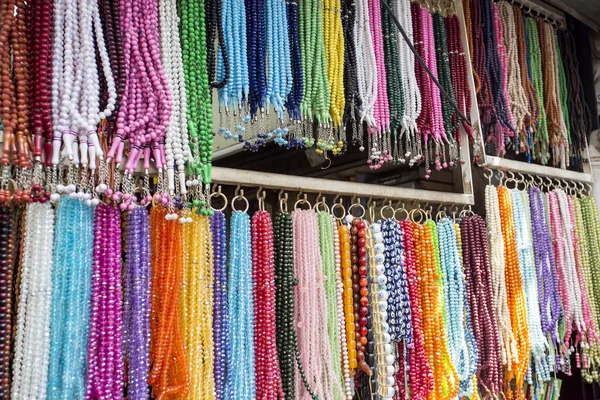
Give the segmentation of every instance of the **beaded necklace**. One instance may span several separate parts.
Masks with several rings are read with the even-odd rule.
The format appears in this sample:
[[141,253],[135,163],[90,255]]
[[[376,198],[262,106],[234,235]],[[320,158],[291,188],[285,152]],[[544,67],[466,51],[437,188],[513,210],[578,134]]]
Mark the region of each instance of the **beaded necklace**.
[[[533,134],[536,129],[540,116],[539,102],[536,91],[532,83],[529,65],[529,55],[527,52],[527,40],[523,14],[520,7],[513,6],[514,21],[518,47],[518,60],[520,71],[522,86],[528,101],[527,102],[528,111],[524,119],[526,134],[527,151],[526,156],[529,163],[531,161],[533,153]],[[523,140],[519,141],[522,145]]]
[[[339,377],[335,374],[332,362],[332,350],[326,333],[327,327],[327,312],[319,313],[314,310],[327,310],[326,296],[322,272],[322,260],[319,253],[318,232],[318,218],[314,211],[296,209],[292,214],[294,234],[294,267],[298,282],[294,290],[295,304],[295,319],[297,326],[302,328],[298,333],[298,348],[303,367],[309,372],[308,381],[312,383],[314,394],[320,398],[325,398],[330,395],[334,398],[344,398],[344,392]],[[299,390],[301,398],[315,397],[305,388],[301,388],[303,381],[302,374],[297,373],[295,377],[295,385]]]
[[[349,353],[347,344],[348,340],[346,332],[346,325],[344,311],[344,285],[342,281],[342,253],[340,243],[340,233],[337,229],[337,220],[334,216],[330,215],[333,225],[333,232],[335,263],[336,297],[337,309],[337,323],[340,334],[338,346],[340,347],[343,383],[345,391],[345,396],[346,400],[352,400],[352,384],[350,378]],[[349,258],[347,264],[349,265],[350,261]]]
[[341,7],[341,0],[324,0],[323,20],[324,37],[326,57],[327,73],[330,91],[330,108],[329,112],[334,127],[340,127],[344,116],[345,105],[344,88],[344,52],[345,48],[344,37],[342,28]]
[[28,63],[28,38],[32,33],[28,34],[27,18],[30,6],[25,0],[8,0],[0,8],[0,41],[2,45],[0,51],[0,76],[2,80],[0,87],[0,96],[3,106],[2,120],[3,130],[3,145],[0,163],[7,166],[10,162],[24,168],[29,168],[30,164],[29,157],[30,140],[29,123],[29,108],[28,83],[30,77]]
[[[354,47],[356,50],[356,64],[358,91],[360,99],[358,106],[360,122],[366,122],[368,127],[375,127],[374,110],[374,105],[378,94],[377,69],[374,46],[372,41],[368,8],[368,0],[356,0],[355,5],[354,38]],[[371,156],[371,146],[369,142],[369,159]]]
[[[222,11],[222,0],[206,0],[205,5],[207,39],[207,66],[208,80],[211,88],[222,88],[228,81],[230,73],[229,58],[229,54],[225,45],[224,34],[222,20],[223,16]],[[216,68],[219,69],[218,80],[215,80]],[[216,59],[215,50],[218,49],[219,59]],[[217,41],[217,46],[212,45]]]
[[91,309],[88,348],[87,381],[86,398],[111,397],[116,398],[122,396],[124,385],[124,371],[123,334],[121,328],[123,324],[122,302],[121,263],[121,221],[120,212],[117,207],[101,204],[95,210],[94,233],[94,247],[92,279]]
[[537,383],[550,381],[550,371],[547,364],[546,351],[547,342],[542,330],[535,269],[534,265],[532,235],[528,193],[513,188],[510,192],[513,215],[513,222],[515,229],[515,241],[522,280],[523,288],[527,310],[527,321],[529,329],[529,340],[531,348],[530,364],[527,378],[528,384],[533,385],[532,372],[536,372]]
[[[579,214],[578,218],[578,233],[585,233],[581,236],[583,249],[587,252],[582,251],[582,255],[587,254],[582,259],[582,268],[585,282],[589,282],[588,297],[596,328],[598,328],[599,300],[598,292],[594,289],[599,286],[598,273],[590,266],[600,259],[600,252],[598,244],[598,240],[600,233],[600,225],[598,222],[598,218],[595,199],[589,195],[576,200],[576,215]],[[599,378],[597,357],[598,353],[598,346],[593,343],[592,344],[589,360],[591,373],[584,368],[581,373],[587,381],[593,380],[598,381]],[[579,229],[580,225],[583,229]]]
[[298,340],[294,320],[295,311],[294,296],[294,289],[296,282],[294,274],[293,228],[291,215],[286,212],[277,214],[274,226],[275,257],[276,313],[277,349],[283,390],[286,399],[295,397],[295,381],[294,372],[296,363],[303,384],[311,399],[316,400],[317,396],[311,389],[307,378],[302,366],[302,362],[298,346]]
[[[581,294],[578,290],[578,286],[576,280],[574,261],[572,252],[573,248],[567,245],[571,245],[570,234],[570,224],[566,224],[567,215],[563,215],[563,211],[560,208],[556,192],[550,192],[547,194],[548,202],[548,208],[554,253],[556,264],[557,273],[559,274],[558,287],[563,307],[564,313],[565,331],[562,338],[562,354],[566,359],[572,353],[570,349],[570,342],[574,323],[577,330],[581,330]],[[566,372],[570,373],[570,366],[566,366]],[[565,361],[561,360],[561,366]]]
[[229,325],[227,311],[227,258],[226,235],[226,222],[224,214],[218,211],[211,217],[211,232],[214,257],[213,312],[214,361],[215,396],[216,400],[225,400],[225,382],[227,361],[231,350],[230,348]]
[[449,217],[439,220],[436,227],[439,244],[440,261],[442,274],[445,311],[444,319],[448,342],[448,348],[450,360],[455,367],[460,381],[461,392],[468,392],[477,364],[477,357],[474,342],[466,338],[471,330],[470,324],[467,324],[468,315],[464,307],[469,307],[466,302],[465,279],[461,257],[458,245],[457,231],[455,229],[454,223]]
[[[407,274],[407,285],[409,294],[412,331],[411,340],[407,345],[406,358],[409,359],[410,367],[406,369],[408,379],[404,378],[404,388],[400,387],[400,392],[405,399],[408,394],[407,379],[410,384],[410,394],[414,400],[421,400],[426,398],[432,393],[434,386],[434,377],[432,367],[428,359],[429,355],[425,349],[425,332],[422,328],[422,324],[421,315],[425,300],[421,295],[422,293],[419,288],[420,280],[417,276],[417,254],[420,254],[416,246],[419,239],[418,234],[413,235],[418,228],[410,221],[406,220],[399,223],[403,234],[403,243],[405,262]],[[399,373],[405,370],[399,367]],[[400,382],[401,378],[396,380]]]
[[583,273],[582,258],[587,257],[587,254],[583,257],[580,245],[581,241],[576,227],[577,222],[574,208],[573,199],[565,194],[564,191],[559,191],[559,200],[564,204],[565,200],[568,205],[569,214],[572,225],[572,236],[577,277],[581,295],[583,319],[585,324],[583,332],[579,332],[576,342],[577,345],[579,341],[583,360],[580,359],[580,353],[576,353],[576,367],[587,369],[589,365],[587,356],[589,347],[597,348],[592,352],[596,352],[600,342],[596,331],[595,320],[586,291],[586,285]]
[[31,124],[33,136],[33,158],[37,161],[42,161],[42,155],[44,156],[46,165],[50,165],[52,156],[51,146],[52,138],[52,63],[52,46],[53,10],[54,6],[53,2],[35,1],[31,3],[31,18],[36,21],[27,29],[31,36],[28,40],[30,49],[28,60],[28,64],[30,68],[30,78],[29,93],[31,117]]
[[150,216],[152,281],[151,286],[151,336],[150,359],[151,370],[149,376],[148,383],[152,388],[152,394],[159,399],[168,394],[176,395],[184,398],[188,395],[190,388],[190,379],[185,349],[185,339],[180,328],[180,308],[179,301],[182,294],[181,289],[184,277],[183,254],[182,223],[164,218],[169,211],[161,207],[153,207]]
[[[570,129],[569,110],[568,104],[569,102],[569,93],[567,88],[567,84],[564,66],[558,39],[558,33],[556,33],[555,42],[556,49],[555,47],[557,65],[558,83],[558,91],[562,113],[562,118],[564,123],[564,127],[570,150],[570,153],[574,153],[571,147],[572,141]],[[570,164],[571,154],[569,154],[566,161]]]
[[508,67],[507,50],[503,38],[504,34],[503,32],[504,28],[501,19],[498,3],[492,3],[492,14],[494,26],[494,32],[499,65],[502,73],[501,77],[502,79],[500,89],[501,95],[505,102],[504,106],[506,115],[507,122],[512,128],[507,129],[505,135],[505,140],[510,140],[514,135],[516,129],[510,105],[511,101],[508,90]]
[[534,253],[537,279],[538,299],[540,310],[542,329],[544,334],[549,340],[553,348],[558,342],[558,321],[561,315],[561,302],[559,295],[558,284],[549,228],[547,224],[541,190],[535,186],[529,189],[530,196],[531,222],[533,233]]
[[211,181],[212,149],[213,140],[212,135],[212,112],[211,95],[208,77],[205,4],[204,0],[197,2],[186,0],[179,0],[177,4],[181,14],[180,30],[183,55],[183,62],[187,105],[186,112],[191,153],[194,160],[188,172],[193,175],[199,175],[203,183],[208,185]]
[[233,211],[230,222],[229,264],[227,286],[229,335],[231,342],[231,350],[227,361],[226,384],[226,399],[254,399],[256,394],[255,377],[255,350],[253,345],[254,341],[254,316],[251,237],[250,217],[246,212]]
[[[350,232],[347,225],[340,222],[338,229],[340,246],[340,251],[342,266],[342,272],[344,293],[343,298],[346,338],[346,344],[348,355],[348,365],[350,375],[354,375],[357,367],[357,343],[354,317],[353,280],[353,266],[351,252]],[[348,395],[352,396],[353,392],[347,383],[346,390]]]
[[463,260],[466,279],[466,292],[473,323],[473,333],[477,342],[478,356],[477,371],[478,383],[489,393],[493,396],[498,396],[502,387],[502,369],[501,348],[497,321],[494,310],[494,293],[486,289],[492,286],[492,273],[485,222],[479,215],[464,217],[460,224],[462,235]]
[[505,375],[506,386],[505,391],[509,394],[513,392],[510,383],[514,375],[516,384],[515,395],[518,400],[524,398],[523,388],[524,378],[528,368],[531,349],[525,297],[523,290],[523,280],[521,274],[518,256],[513,219],[513,213],[509,191],[505,186],[501,186],[497,189],[499,206],[502,235],[504,244],[506,290],[507,302],[510,313],[510,321],[517,351],[511,367]]
[[[481,0],[481,21],[486,54],[486,67],[488,74],[497,119],[503,128],[496,126],[496,135],[500,136],[497,141],[502,146],[509,131],[515,131],[508,113],[507,100],[503,92],[504,82],[500,52],[500,44],[502,41],[502,37],[497,37],[495,26],[494,2],[490,0]],[[505,150],[501,147],[502,152]]]
[[59,202],[56,213],[54,250],[53,255],[50,348],[47,394],[48,398],[85,398],[85,373],[87,358],[92,268],[93,242],[93,209],[80,200],[64,197]]
[[148,379],[150,367],[149,357],[150,341],[151,279],[150,258],[150,223],[148,211],[143,207],[138,207],[127,215],[127,258],[125,272],[125,337],[128,371],[127,384],[128,396],[133,400],[147,399],[149,395],[148,386]]
[[318,214],[320,253],[323,264],[323,274],[325,277],[324,285],[327,304],[327,331],[331,353],[331,363],[333,366],[334,372],[343,387],[344,379],[342,369],[342,357],[340,343],[340,331],[338,322],[337,293],[337,281],[335,278],[335,261],[336,257],[334,245],[334,224],[329,213],[325,211],[318,212]]
[[265,97],[267,109],[271,103],[280,119],[284,117],[284,102],[292,87],[292,76],[289,35],[286,9],[286,5],[283,1],[275,0],[268,0],[266,3],[266,13],[267,51],[266,61],[267,63],[267,83]]
[[[243,107],[244,98],[247,98],[249,90],[249,84],[247,55],[246,24],[246,10],[243,0],[221,0],[221,19],[222,17],[223,42],[226,48],[225,52],[228,60],[229,72],[228,78],[223,86],[218,89],[219,106],[227,112],[231,109],[236,112]],[[225,76],[225,60],[221,52],[217,52],[218,64],[217,74],[219,79],[224,80]]]
[[387,300],[389,297],[388,287],[392,285],[387,280],[385,272],[385,250],[384,237],[382,232],[380,223],[372,223],[369,228],[366,234],[369,262],[369,273],[371,289],[371,298],[374,304],[373,310],[373,336],[375,344],[375,349],[377,389],[377,393],[384,399],[391,399],[395,394],[395,358],[392,354],[393,349],[391,337],[389,333],[390,329],[388,322],[388,304]]
[[502,365],[506,365],[507,369],[511,369],[515,359],[518,357],[515,339],[511,327],[510,312],[508,307],[507,290],[505,275],[505,247],[504,238],[502,232],[498,193],[495,187],[491,185],[487,185],[485,190],[486,214],[490,252],[491,275],[493,287],[495,315],[496,315],[498,328],[498,335],[502,351],[501,356]]
[[382,225],[382,231],[385,247],[385,274],[388,282],[387,289],[388,297],[387,301],[389,318],[388,319],[390,329],[389,333],[392,341],[397,342],[411,340],[411,318],[409,301],[409,295],[407,289],[407,280],[406,267],[404,261],[404,254],[402,241],[403,233],[397,221],[390,219],[386,219]]
[[279,368],[275,338],[276,327],[275,302],[275,285],[273,243],[273,232],[271,218],[267,211],[258,211],[253,215],[251,228],[252,238],[252,277],[254,288],[254,331],[262,333],[254,335],[256,397],[263,399],[279,399],[284,397],[281,380],[281,374]]
[[380,0],[368,0],[369,24],[371,32],[372,45],[374,50],[377,80],[377,94],[374,105],[374,115],[380,149],[383,153],[382,158],[386,161],[392,160],[387,158],[389,150],[385,147],[387,142],[384,135],[389,134],[390,122],[386,75],[384,50],[383,47],[382,26],[381,19]]
[[253,0],[245,0],[246,12],[247,58],[249,74],[249,88],[248,103],[250,115],[254,119],[259,111],[263,114],[265,110],[266,90],[267,86],[266,77],[266,47],[265,10],[266,2]]
[[[401,117],[401,125],[400,140],[404,135],[404,145],[398,142],[399,150],[399,160],[406,162],[411,166],[421,159],[421,153],[420,139],[417,130],[416,122],[421,112],[421,93],[418,86],[415,70],[415,58],[407,43],[403,40],[397,40],[400,69],[400,78],[402,81],[402,93],[405,95],[403,99],[405,103],[404,112]],[[413,32],[413,20],[411,16],[411,2],[408,0],[400,0],[395,3],[395,14],[411,42],[415,43],[415,36]]]
[[568,142],[564,122],[562,118],[562,112],[560,99],[556,53],[556,47],[554,31],[550,25],[538,19],[538,28],[542,59],[542,70],[544,97],[544,108],[546,113],[549,142],[550,149],[552,150],[552,157],[553,165],[565,167],[568,166]]
[[352,124],[353,132],[353,139],[357,141],[362,147],[362,134],[356,135],[359,129],[357,124],[356,115],[361,104],[360,94],[358,89],[357,62],[357,51],[355,47],[354,27],[356,14],[356,7],[355,0],[340,0],[341,12],[342,31],[344,36],[344,61],[343,65],[344,91],[345,106],[344,114],[346,121]]
[[482,29],[481,2],[478,0],[464,0],[470,3],[468,9],[470,12],[470,21],[473,21],[472,26],[472,41],[471,52],[473,64],[474,74],[478,78],[479,82],[477,93],[477,100],[482,124],[482,128],[486,143],[494,143],[495,147],[495,152],[498,156],[502,156],[503,137],[498,138],[494,136],[496,113],[494,99],[492,93],[491,84],[487,68],[488,64],[484,39],[484,35]]
[[567,30],[560,30],[557,32],[560,48],[560,52],[563,59],[563,64],[565,72],[566,83],[569,93],[567,106],[568,108],[572,150],[573,155],[571,163],[576,170],[582,170],[583,154],[586,139],[585,136],[590,130],[590,111],[584,97],[583,86],[579,72],[579,62],[577,57],[575,40],[572,33]]
[[298,2],[294,1],[286,1],[286,10],[288,26],[289,43],[290,49],[292,81],[292,88],[286,99],[286,107],[291,118],[295,121],[299,121],[301,117],[300,112],[300,107],[303,97],[304,82],[303,81],[303,68],[299,37],[299,25]]
[[[14,324],[15,333],[12,366],[12,379],[9,397],[16,400],[46,397],[47,391],[50,339],[51,304],[54,227],[54,211],[50,204],[31,204],[27,208],[22,219],[22,238],[20,264],[17,314]],[[8,395],[8,371],[4,372],[2,382],[3,395]],[[10,221],[5,213],[2,222]]]
[[517,135],[515,137],[515,150],[520,153],[526,153],[530,158],[525,120],[529,112],[529,107],[527,95],[525,90],[523,84],[519,62],[519,45],[515,17],[512,6],[507,2],[499,2],[498,6],[501,16],[502,24],[503,42],[506,49],[507,64],[507,82],[508,98],[510,101],[510,109]]
[[189,370],[189,390],[188,399],[196,399],[201,397],[208,400],[215,399],[215,380],[213,374],[214,364],[213,319],[213,284],[214,280],[213,271],[213,246],[210,231],[210,218],[191,212],[192,223],[183,224],[182,230],[183,244],[183,277],[181,284],[179,307],[180,314],[179,318],[184,345],[185,357]]
[[178,23],[177,6],[175,0],[162,0],[159,4],[161,36],[161,59],[164,67],[164,71],[172,94],[172,111],[167,129],[165,143],[165,156],[167,172],[168,187],[171,194],[175,191],[175,182],[174,175],[176,169],[179,183],[179,193],[186,194],[185,175],[185,161],[193,162],[193,160],[189,144],[186,116],[186,98],[184,73]]
[[369,311],[368,306],[369,304],[368,293],[369,295],[367,273],[366,242],[365,235],[366,224],[358,218],[354,218],[349,214],[346,218],[346,222],[351,226],[350,230],[351,238],[352,281],[353,297],[354,302],[353,307],[355,316],[354,320],[355,328],[357,356],[357,368],[370,377],[371,371],[367,362],[365,362],[368,330],[367,324]]
[[14,208],[6,206],[0,206],[0,274],[3,278],[0,288],[0,292],[4,303],[0,309],[0,320],[3,326],[5,327],[0,345],[0,359],[2,360],[0,364],[0,395],[10,397],[11,385],[11,368],[10,364],[13,345],[13,335],[14,331],[13,322],[13,285],[15,285],[14,277],[17,273],[16,268],[18,264],[18,260],[20,236],[20,220],[25,221],[19,208]]
[[388,96],[390,123],[390,130],[393,136],[394,144],[392,151],[393,160],[397,162],[404,155],[400,154],[398,137],[399,131],[405,111],[405,94],[402,80],[399,51],[399,44],[396,35],[396,28],[388,10],[385,6],[381,8],[382,29],[385,61],[386,82],[387,84],[386,91]]
[[533,138],[534,151],[533,152],[533,160],[539,160],[543,165],[547,164],[549,157],[549,143],[545,104],[544,100],[546,95],[543,84],[542,73],[542,64],[537,25],[533,18],[527,17],[525,20],[526,38],[528,59],[530,68],[531,81],[536,94],[539,112],[539,117]]
[[[433,12],[432,19],[435,48],[435,55],[437,67],[437,74],[440,83],[443,88],[450,97],[452,102],[456,102],[452,83],[446,32],[444,24],[444,18],[440,12]],[[458,123],[456,115],[456,111],[452,106],[449,100],[444,97],[441,101],[443,123],[445,132],[447,132],[449,140],[454,139],[458,132]]]
[[433,372],[433,390],[437,398],[454,398],[459,392],[459,378],[450,357],[444,325],[444,310],[442,282],[439,263],[439,251],[437,247],[437,233],[434,234],[435,228],[435,223],[429,219],[424,225],[418,224],[413,225],[413,232],[415,236],[417,259],[417,269],[420,277],[419,284],[419,289],[422,300],[421,306],[423,326],[424,349]]
[[[466,57],[464,51],[462,43],[460,21],[455,13],[444,18],[447,41],[447,45],[450,68],[450,73],[454,95],[457,102],[458,106],[464,115],[471,115],[471,94],[466,83],[467,77]],[[460,119],[463,128],[471,141],[477,140],[474,135],[472,126],[467,123],[467,121]],[[460,145],[460,132],[456,129],[452,132],[455,139]],[[452,123],[458,126],[459,118],[456,112],[453,116]]]

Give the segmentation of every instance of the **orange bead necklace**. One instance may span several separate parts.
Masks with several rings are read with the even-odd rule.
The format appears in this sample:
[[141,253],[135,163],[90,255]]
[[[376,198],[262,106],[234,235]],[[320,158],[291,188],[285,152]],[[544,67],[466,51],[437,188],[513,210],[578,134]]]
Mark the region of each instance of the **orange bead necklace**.
[[182,225],[177,221],[164,219],[169,211],[159,206],[153,208],[151,213],[152,282],[151,300],[152,304],[151,315],[151,343],[150,358],[152,367],[149,378],[149,383],[152,387],[153,397],[158,400],[167,399],[181,399],[186,398],[189,392],[190,382],[179,318],[179,297],[183,276]]

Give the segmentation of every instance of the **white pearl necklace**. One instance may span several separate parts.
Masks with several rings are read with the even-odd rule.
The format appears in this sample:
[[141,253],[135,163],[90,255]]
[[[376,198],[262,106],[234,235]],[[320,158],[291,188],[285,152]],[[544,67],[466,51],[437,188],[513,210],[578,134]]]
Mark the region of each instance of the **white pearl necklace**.
[[354,27],[354,34],[356,54],[357,72],[358,89],[361,100],[361,106],[359,109],[359,114],[361,121],[366,121],[369,126],[375,127],[374,111],[374,107],[377,97],[377,67],[371,35],[368,7],[368,0],[356,0],[356,17]]
[[24,236],[24,245],[21,265],[20,290],[16,324],[16,332],[13,365],[12,400],[45,399],[48,376],[51,303],[54,230],[54,212],[50,204],[33,203],[27,206]]
[[159,5],[161,36],[161,51],[163,66],[172,94],[172,110],[166,136],[165,147],[165,155],[167,163],[167,170],[168,188],[171,193],[175,190],[174,163],[177,167],[179,184],[181,195],[187,192],[185,181],[185,161],[193,161],[189,144],[186,113],[186,97],[182,56],[179,33],[179,19],[175,0],[161,0]]
[[[405,110],[401,122],[402,129],[400,135],[401,140],[405,134],[406,146],[406,153],[399,157],[406,157],[405,161],[412,165],[422,156],[419,154],[413,154],[410,150],[412,146],[410,141],[416,139],[418,132],[416,122],[421,112],[422,103],[420,91],[417,83],[415,71],[415,61],[414,56],[405,40],[398,40],[398,47],[400,67],[400,72],[404,94]],[[399,0],[395,2],[396,7],[396,15],[408,38],[413,43],[413,31],[410,0]]]
[[[84,3],[73,0],[59,0],[55,5],[55,13],[53,53],[53,116],[55,129],[52,161],[55,166],[59,163],[61,139],[64,143],[64,155],[77,164],[81,161],[82,165],[88,165],[88,136],[93,135],[94,148],[91,155],[103,155],[97,142],[96,129],[99,122],[111,115],[115,108],[117,93],[102,30],[98,3],[93,1]],[[96,60],[96,47],[97,47],[103,74],[107,85],[108,98],[106,108],[100,112],[100,83]],[[79,144],[74,140],[79,137]]]
[[494,296],[494,306],[496,313],[499,330],[498,331],[501,348],[502,364],[507,366],[510,370],[513,360],[517,360],[518,355],[515,338],[512,332],[510,316],[507,300],[507,292],[505,278],[504,240],[502,234],[498,195],[495,187],[491,185],[487,185],[485,191],[486,213],[486,221],[488,229],[488,236],[490,247],[490,261],[492,273],[492,280]]
[[367,245],[369,253],[369,267],[371,299],[372,304],[375,351],[377,374],[378,390],[381,400],[392,400],[395,394],[395,380],[394,375],[396,371],[394,366],[395,358],[393,352],[387,319],[388,298],[389,294],[387,290],[387,278],[385,275],[385,246],[383,243],[383,235],[381,232],[381,225],[378,223],[373,223],[369,228],[367,235]]

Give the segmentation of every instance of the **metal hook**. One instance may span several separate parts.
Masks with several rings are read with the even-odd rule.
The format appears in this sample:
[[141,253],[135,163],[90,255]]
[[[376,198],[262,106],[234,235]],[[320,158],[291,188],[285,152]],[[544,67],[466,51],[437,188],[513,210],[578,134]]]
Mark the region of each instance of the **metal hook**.
[[324,154],[325,160],[329,162],[328,163],[327,166],[321,167],[321,171],[322,170],[328,169],[331,165],[332,163],[332,159],[327,156],[327,154]]

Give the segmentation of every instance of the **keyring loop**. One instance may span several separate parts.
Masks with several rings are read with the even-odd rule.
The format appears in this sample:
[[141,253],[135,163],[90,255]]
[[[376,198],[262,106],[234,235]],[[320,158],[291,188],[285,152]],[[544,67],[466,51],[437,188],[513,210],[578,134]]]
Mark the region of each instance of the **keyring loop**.
[[[396,221],[395,216],[395,211],[393,207],[391,205],[391,200],[390,202],[382,207],[380,211],[381,218],[385,220],[387,219],[391,219]],[[384,216],[384,211],[388,209],[392,211],[392,216],[388,218]]]
[[[414,223],[418,224],[422,224],[423,220],[427,218],[427,216],[422,208],[416,208],[412,210],[408,213],[408,215],[409,219]],[[418,221],[415,218],[415,213],[416,213],[418,212],[420,217]]]
[[316,212],[320,212],[321,211],[319,208],[320,206],[324,206],[325,208],[324,212],[325,211],[328,213],[330,213],[330,209],[328,205],[327,205],[325,201],[325,197],[323,196],[321,201],[317,201],[313,207],[313,208]]
[[[332,215],[340,221],[342,221],[344,217],[346,214],[346,210],[341,201],[338,203],[334,203],[331,208],[330,211]],[[340,207],[341,207],[342,211],[342,215],[339,217],[335,214],[335,210]]]
[[243,190],[242,190],[240,195],[235,196],[232,200],[231,203],[231,207],[233,211],[241,211],[236,208],[235,205],[236,200],[242,200],[245,202],[245,206],[246,206],[243,212],[247,212],[249,208],[249,202],[247,198],[243,195]]
[[[308,209],[312,209],[312,205],[311,204],[307,199],[307,195],[305,192],[302,199],[297,200],[295,204],[294,205],[294,209],[298,209],[299,208],[298,205],[301,204],[306,204],[308,205]],[[299,194],[300,196],[300,193]]]
[[218,209],[212,206],[213,202],[211,200],[211,209],[216,212],[223,212],[226,208],[228,204],[228,200],[227,198],[222,192],[218,191],[219,192],[214,192],[210,194],[210,198],[219,197],[223,198],[224,202],[224,206]]
[[366,211],[363,205],[359,203],[354,203],[347,209],[348,214],[354,216],[351,211],[354,207],[359,207],[361,210],[362,211],[360,216],[356,216],[356,218],[362,219],[365,215]]

